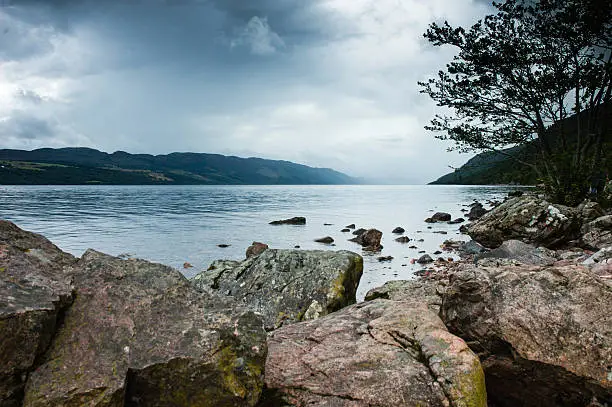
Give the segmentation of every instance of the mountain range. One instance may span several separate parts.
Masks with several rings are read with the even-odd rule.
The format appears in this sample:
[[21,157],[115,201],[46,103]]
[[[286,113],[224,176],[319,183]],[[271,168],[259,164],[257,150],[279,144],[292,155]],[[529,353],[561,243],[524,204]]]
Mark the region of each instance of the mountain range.
[[357,184],[358,180],[340,172],[326,168],[316,168],[290,162],[255,158],[243,158],[216,154],[194,153],[173,153],[165,155],[135,154],[119,151],[110,154],[89,148],[43,148],[30,151],[7,149],[0,149],[0,184],[33,184],[37,185],[48,184],[54,185],[79,184],[198,184],[227,185],[322,184]]

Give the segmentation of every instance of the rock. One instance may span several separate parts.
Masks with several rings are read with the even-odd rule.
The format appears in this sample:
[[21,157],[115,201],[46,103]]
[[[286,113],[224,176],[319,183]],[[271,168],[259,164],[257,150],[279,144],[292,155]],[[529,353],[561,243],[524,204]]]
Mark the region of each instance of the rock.
[[305,225],[306,223],[306,218],[304,217],[293,217],[293,218],[282,220],[273,221],[268,224],[272,225]]
[[[487,268],[468,266],[456,271],[444,293],[440,315],[450,331],[464,339],[480,356],[486,375],[487,390],[491,403],[497,406],[573,406],[602,405],[609,401],[612,394],[612,314],[609,307],[612,302],[612,288],[584,267],[574,265],[561,267],[512,266]],[[602,404],[590,404],[594,399]]]
[[442,254],[442,251],[438,250],[436,251],[432,254],[437,255]]
[[259,242],[253,242],[252,245],[247,248],[246,253],[246,258],[248,258],[259,255],[260,254],[269,248],[270,247],[266,244]]
[[401,234],[405,232],[405,229],[401,227],[397,227],[393,229],[392,233],[397,234]]
[[284,324],[304,320],[308,309],[313,306],[321,307],[321,316],[338,310],[356,301],[356,290],[363,271],[363,260],[361,256],[348,251],[317,251],[268,249],[258,256],[239,262],[214,262],[210,269],[195,276],[192,280],[193,285],[204,291],[212,290],[224,295],[232,296],[247,307],[263,316],[266,329],[271,330]]
[[395,241],[401,243],[407,243],[411,241],[412,240],[408,237],[406,236],[402,236],[397,238],[396,237]]
[[435,231],[432,233],[439,234],[448,234],[448,232],[444,231]]
[[328,236],[325,237],[316,239],[314,241],[319,243],[330,244],[334,242],[334,240],[332,237]]
[[184,262],[183,264],[183,268],[186,269],[193,268],[193,265],[192,264],[188,262]]
[[608,215],[597,218],[594,220],[583,225],[581,229],[581,242],[586,246],[593,249],[598,249],[612,245],[612,215]]
[[489,251],[490,250],[486,248],[477,242],[473,240],[469,240],[471,241],[465,242],[459,246],[459,252],[463,255],[475,255]]
[[507,196],[511,198],[514,197],[519,197],[523,196],[524,192],[519,190],[514,190],[516,191],[512,191],[508,192]]
[[286,326],[273,332],[268,339],[269,354],[266,363],[266,395],[269,400],[275,400],[278,404],[269,403],[265,405],[360,407],[373,406],[486,406],[486,394],[482,369],[477,358],[462,340],[448,333],[440,319],[423,304],[378,299],[354,305],[314,321]]
[[22,230],[11,222],[0,220],[0,405],[9,407],[20,406],[26,379],[29,373],[35,369],[39,360],[50,344],[61,316],[73,300],[71,281],[72,267],[76,259],[62,251],[42,236]]
[[457,224],[465,222],[465,219],[461,217],[457,218],[448,222],[448,224]]
[[366,232],[368,230],[361,228],[358,229],[352,232],[352,234],[358,236]]
[[464,233],[462,234],[467,234],[469,229],[469,226],[472,224],[464,224],[459,228],[459,232]]
[[429,217],[430,218],[426,218],[424,221],[424,222],[429,223],[434,223],[436,222],[433,218]]
[[413,245],[409,246],[410,249],[418,249],[418,247]]
[[341,232],[346,233],[346,232],[350,232],[352,230],[348,228],[345,228],[341,230]]
[[469,227],[468,234],[475,240],[485,246],[493,248],[499,246],[505,240],[516,239],[550,248],[554,248],[579,237],[580,227],[580,217],[578,212],[573,208],[560,205],[553,205],[533,195],[523,195],[522,197],[512,198],[503,203],[489,212]]
[[364,247],[364,250],[377,251],[381,250],[382,246],[380,243],[382,236],[382,232],[376,229],[370,229],[365,232],[350,240],[351,241],[359,244]]
[[422,304],[426,304],[428,308],[438,314],[442,301],[442,297],[439,292],[440,287],[430,281],[418,280],[401,280],[387,281],[383,286],[374,288],[368,291],[365,297],[365,301],[369,301],[380,298],[396,301],[417,301]]
[[327,226],[331,226],[334,224],[329,223],[325,223],[322,225]]
[[485,252],[481,252],[477,257],[478,261],[485,258],[500,259],[507,259],[530,265],[552,265],[556,260],[554,251],[542,247],[538,247],[516,240],[509,240],[502,243],[501,247]]
[[593,254],[581,263],[587,266],[608,261],[608,260],[612,259],[612,246],[606,247]]
[[479,219],[483,216],[488,212],[483,206],[481,203],[476,203],[472,205],[470,210],[467,214],[467,218],[471,221]]
[[430,218],[432,219],[436,222],[443,222],[450,221],[451,219],[451,215],[447,213],[443,212],[437,212]]
[[25,390],[24,407],[88,405],[105,406],[138,405],[155,406],[208,404],[220,405],[252,406],[257,403],[263,386],[263,370],[266,354],[266,336],[262,319],[253,313],[239,309],[234,302],[212,295],[202,295],[178,272],[169,267],[140,260],[123,260],[90,250],[84,254],[75,267],[74,282],[76,294],[73,304],[65,313],[62,326],[40,365],[30,376]]
[[355,224],[351,224],[344,227],[350,229],[355,229],[356,227],[356,225]]
[[433,262],[433,259],[428,254],[424,254],[426,255],[421,256],[416,262],[420,264],[424,264]]
[[299,245],[295,245],[294,247],[295,249],[299,249],[302,247]]
[[231,246],[232,245],[226,244],[218,244],[217,246],[220,248],[227,248]]
[[577,210],[580,212],[583,223],[586,223],[600,217],[605,216],[605,212],[602,208],[597,202],[589,201],[586,200],[579,205],[578,204]]
[[461,241],[457,241],[450,239],[449,240],[445,240],[441,246],[442,250],[447,251],[452,251],[457,250],[466,242]]
[[384,262],[391,261],[395,258],[392,256],[381,256],[376,259],[380,262]]

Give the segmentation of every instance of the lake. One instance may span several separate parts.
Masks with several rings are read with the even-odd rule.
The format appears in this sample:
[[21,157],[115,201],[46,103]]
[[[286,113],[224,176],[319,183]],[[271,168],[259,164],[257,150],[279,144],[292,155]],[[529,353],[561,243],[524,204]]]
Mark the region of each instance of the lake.
[[[358,292],[359,300],[370,289],[393,279],[411,279],[420,266],[410,264],[410,259],[420,257],[422,249],[435,258],[433,253],[445,239],[467,240],[467,236],[458,233],[459,225],[438,224],[430,225],[423,222],[435,211],[449,212],[455,217],[462,216],[461,209],[475,200],[501,199],[516,186],[381,186],[354,186],[0,186],[0,218],[12,221],[22,228],[42,234],[65,251],[79,257],[88,247],[110,254],[132,256],[166,264],[176,268],[189,278],[205,268],[215,259],[244,259],[246,248],[254,241],[266,242],[271,248],[292,248],[334,250],[347,249],[362,254],[360,246],[347,240],[353,235],[339,231],[351,222],[362,228],[375,227],[383,232],[383,251],[374,255],[364,253],[364,272]],[[272,226],[269,221],[304,215],[307,219],[306,226]],[[391,231],[397,226],[403,227],[410,238],[423,242],[398,243]],[[314,243],[314,239],[330,235],[335,241],[335,246]],[[378,262],[378,256],[394,256],[391,262]],[[194,268],[184,269],[183,262],[190,262]],[[218,248],[218,244],[229,244],[228,248]],[[419,249],[409,249],[414,243]],[[448,234],[433,233],[442,231]]]

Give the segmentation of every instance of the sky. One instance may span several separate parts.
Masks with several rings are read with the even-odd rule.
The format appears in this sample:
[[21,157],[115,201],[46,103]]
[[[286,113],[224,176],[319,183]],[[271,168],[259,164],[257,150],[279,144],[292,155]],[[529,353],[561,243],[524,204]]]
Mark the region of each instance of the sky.
[[83,146],[110,152],[119,150],[135,153],[163,154],[188,151],[287,160],[317,167],[332,168],[374,183],[429,183],[471,157],[445,151],[448,146],[423,128],[440,108],[425,95],[419,93],[417,82],[435,75],[453,57],[453,50],[430,46],[422,36],[429,23],[447,20],[454,25],[469,26],[490,11],[486,0],[0,0],[0,148],[26,149]]

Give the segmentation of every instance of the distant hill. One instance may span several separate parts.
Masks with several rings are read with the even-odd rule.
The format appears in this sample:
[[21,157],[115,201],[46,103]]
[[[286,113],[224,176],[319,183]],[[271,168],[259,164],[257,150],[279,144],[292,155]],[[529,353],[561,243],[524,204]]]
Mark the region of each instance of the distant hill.
[[36,185],[49,184],[57,185],[70,184],[227,184],[235,185],[302,184],[357,184],[357,180],[345,174],[326,168],[315,168],[286,161],[280,161],[255,158],[242,158],[215,154],[193,153],[173,153],[166,155],[132,154],[120,151],[111,154],[88,148],[64,148],[58,149],[45,148],[30,151],[5,149],[0,150],[0,184]]
[[[492,152],[484,152],[476,155],[455,171],[445,175],[430,183],[433,184],[493,185],[498,184],[510,184],[533,185],[539,182],[537,175],[531,168],[514,160],[503,154]],[[602,169],[603,174],[612,174],[612,106],[608,106],[605,117],[608,131],[604,137]],[[527,162],[535,162],[538,158],[537,152],[533,143],[505,149],[501,151]],[[576,128],[576,121],[575,116],[571,116],[558,125],[548,130],[552,134],[558,134],[562,128],[571,143]]]

